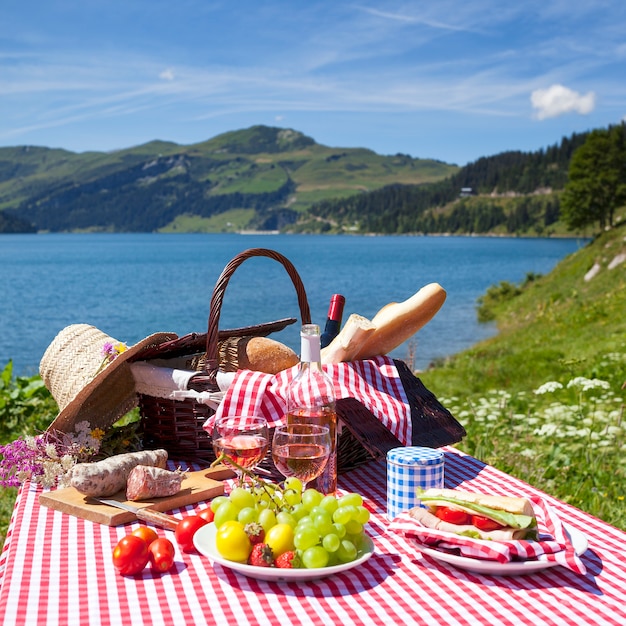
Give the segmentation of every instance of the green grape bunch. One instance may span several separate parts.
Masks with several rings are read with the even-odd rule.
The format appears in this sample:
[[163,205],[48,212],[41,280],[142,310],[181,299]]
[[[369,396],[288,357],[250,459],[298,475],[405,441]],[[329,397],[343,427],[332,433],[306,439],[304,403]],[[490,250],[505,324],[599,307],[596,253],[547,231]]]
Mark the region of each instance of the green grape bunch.
[[216,547],[224,558],[241,562],[241,554],[251,553],[253,546],[245,532],[240,532],[250,525],[261,526],[276,560],[281,552],[294,551],[297,557],[293,562],[299,567],[309,568],[320,568],[352,562],[362,555],[367,546],[365,527],[370,518],[370,511],[364,506],[362,496],[356,492],[342,495],[324,495],[312,488],[303,489],[301,481],[295,477],[287,477],[282,486],[262,480],[254,475],[251,486],[235,485],[228,494],[214,498],[211,503],[216,529]]

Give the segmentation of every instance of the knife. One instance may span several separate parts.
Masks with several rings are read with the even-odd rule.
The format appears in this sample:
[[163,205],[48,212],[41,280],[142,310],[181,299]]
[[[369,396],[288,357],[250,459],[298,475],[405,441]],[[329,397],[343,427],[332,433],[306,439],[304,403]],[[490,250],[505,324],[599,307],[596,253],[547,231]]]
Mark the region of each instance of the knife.
[[134,513],[138,519],[157,526],[171,530],[175,530],[180,520],[175,517],[153,509],[142,507],[138,507],[127,503],[112,499],[92,498],[103,504],[115,507]]

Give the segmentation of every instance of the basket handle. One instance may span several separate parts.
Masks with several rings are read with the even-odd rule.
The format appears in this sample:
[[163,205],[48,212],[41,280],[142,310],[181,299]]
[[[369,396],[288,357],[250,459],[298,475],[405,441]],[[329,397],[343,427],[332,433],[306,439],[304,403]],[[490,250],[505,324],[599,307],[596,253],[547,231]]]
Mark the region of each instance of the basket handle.
[[277,261],[285,268],[296,290],[301,316],[302,324],[307,324],[311,321],[309,305],[303,283],[293,264],[283,255],[273,250],[262,248],[251,248],[240,253],[227,264],[217,281],[211,299],[206,347],[207,360],[206,369],[210,377],[214,377],[217,373],[218,367],[218,329],[221,310],[226,288],[236,269],[246,260],[253,257],[266,257]]

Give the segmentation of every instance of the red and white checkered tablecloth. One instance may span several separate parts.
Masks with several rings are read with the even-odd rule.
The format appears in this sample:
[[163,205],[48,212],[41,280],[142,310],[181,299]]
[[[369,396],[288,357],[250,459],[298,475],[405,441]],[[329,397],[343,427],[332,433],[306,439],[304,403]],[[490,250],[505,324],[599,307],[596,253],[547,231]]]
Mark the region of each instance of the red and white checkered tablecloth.
[[[453,449],[446,449],[446,486],[500,494],[541,496],[554,507],[564,522],[583,531],[590,545],[582,558],[588,572],[584,577],[558,565],[523,577],[482,575],[448,565],[418,553],[402,535],[387,533],[385,463],[371,463],[340,477],[340,488],[363,494],[373,515],[367,529],[375,544],[375,553],[363,566],[314,582],[285,583],[267,582],[247,578],[212,562],[200,554],[177,552],[175,571],[160,575],[152,574],[149,568],[137,577],[122,577],[112,567],[111,552],[118,539],[139,524],[111,528],[95,524],[38,505],[39,489],[32,486],[20,491],[0,561],[0,624],[74,625],[223,624],[447,624],[497,625],[502,624],[604,624],[620,626],[626,623],[626,534],[511,477]],[[173,512],[180,517],[191,512],[190,508]],[[171,531],[158,529],[159,534],[172,537]]]

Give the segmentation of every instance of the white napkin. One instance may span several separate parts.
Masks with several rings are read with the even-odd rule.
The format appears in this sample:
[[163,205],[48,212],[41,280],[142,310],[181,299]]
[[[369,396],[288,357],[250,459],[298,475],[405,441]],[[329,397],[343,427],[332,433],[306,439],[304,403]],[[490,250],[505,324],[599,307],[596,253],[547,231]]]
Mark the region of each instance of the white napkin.
[[130,365],[134,380],[136,391],[142,394],[169,399],[183,399],[190,398],[216,409],[222,400],[234,377],[235,373],[218,371],[216,378],[217,383],[220,390],[216,392],[200,392],[186,388],[190,380],[197,372],[193,371],[161,367],[145,362],[135,362]]

